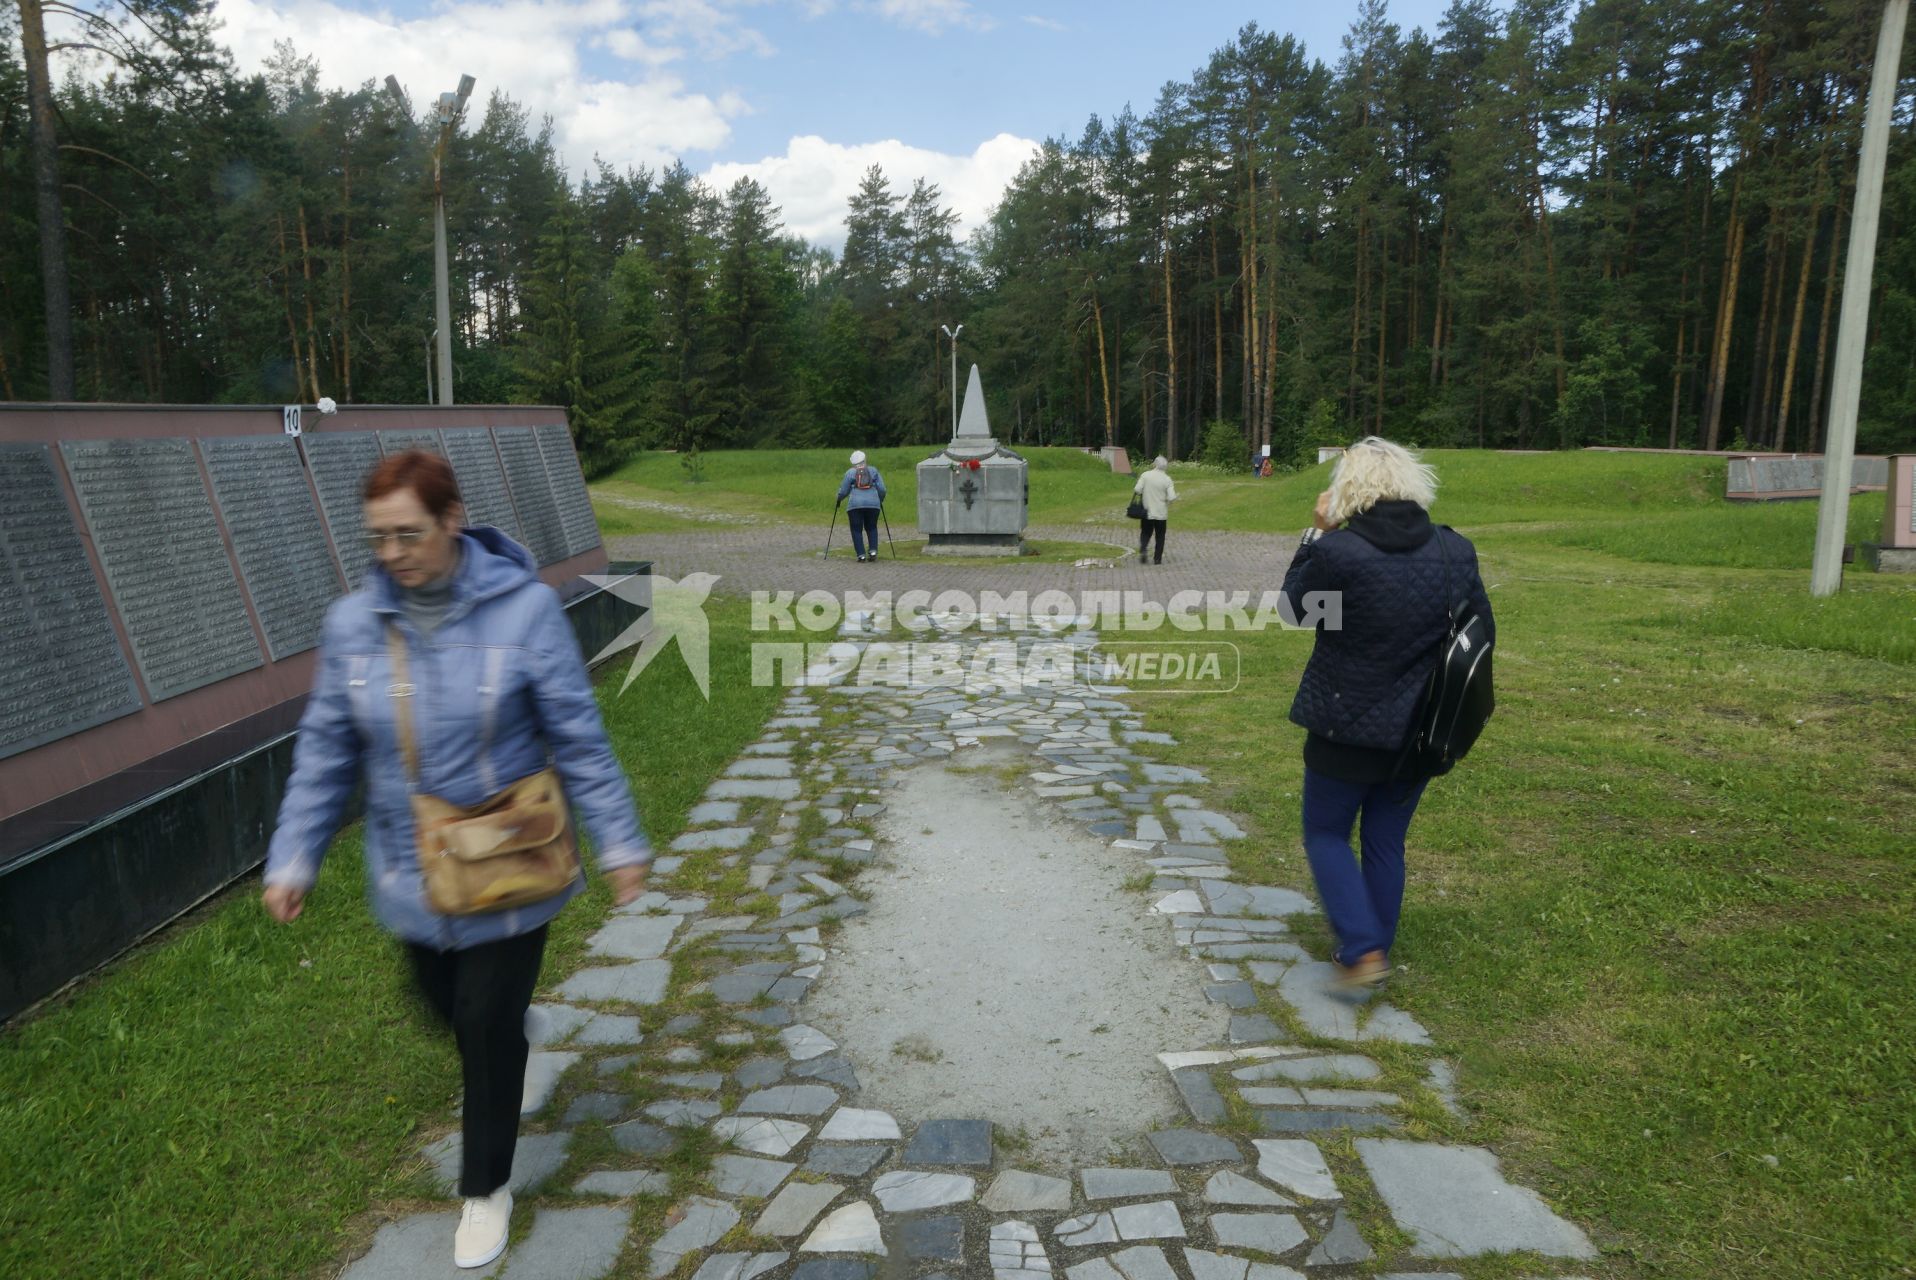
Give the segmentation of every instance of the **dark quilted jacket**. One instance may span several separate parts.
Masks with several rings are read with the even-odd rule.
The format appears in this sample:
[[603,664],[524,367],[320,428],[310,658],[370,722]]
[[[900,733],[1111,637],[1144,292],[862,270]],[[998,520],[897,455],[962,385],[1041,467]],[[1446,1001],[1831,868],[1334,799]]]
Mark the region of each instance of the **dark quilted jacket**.
[[[1439,532],[1422,509],[1409,502],[1380,502],[1339,529],[1299,548],[1285,577],[1284,592],[1301,613],[1308,592],[1335,591],[1342,593],[1342,628],[1333,632],[1321,626],[1290,712],[1290,720],[1332,743],[1394,751],[1402,747],[1416,703],[1447,630],[1444,565],[1435,536]],[[1452,593],[1471,599],[1495,636],[1494,624],[1472,544],[1460,534],[1444,529]]]

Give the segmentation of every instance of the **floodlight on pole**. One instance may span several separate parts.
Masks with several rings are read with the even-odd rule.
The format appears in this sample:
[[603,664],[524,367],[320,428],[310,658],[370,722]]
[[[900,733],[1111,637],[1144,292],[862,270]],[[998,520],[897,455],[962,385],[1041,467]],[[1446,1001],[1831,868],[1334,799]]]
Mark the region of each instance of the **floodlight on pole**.
[[955,330],[943,325],[939,326],[950,341],[951,351],[952,436],[955,441],[958,434],[958,395],[956,379],[956,351],[958,339],[964,328],[962,322]]

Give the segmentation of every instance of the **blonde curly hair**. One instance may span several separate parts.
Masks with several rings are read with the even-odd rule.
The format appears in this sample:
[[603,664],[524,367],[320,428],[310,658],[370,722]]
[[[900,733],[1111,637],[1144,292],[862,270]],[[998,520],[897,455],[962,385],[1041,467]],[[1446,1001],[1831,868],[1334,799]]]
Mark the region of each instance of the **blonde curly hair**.
[[1422,462],[1419,453],[1376,436],[1367,436],[1347,448],[1337,462],[1329,485],[1328,517],[1338,524],[1367,510],[1380,501],[1407,500],[1427,509],[1436,501],[1437,477],[1433,468]]

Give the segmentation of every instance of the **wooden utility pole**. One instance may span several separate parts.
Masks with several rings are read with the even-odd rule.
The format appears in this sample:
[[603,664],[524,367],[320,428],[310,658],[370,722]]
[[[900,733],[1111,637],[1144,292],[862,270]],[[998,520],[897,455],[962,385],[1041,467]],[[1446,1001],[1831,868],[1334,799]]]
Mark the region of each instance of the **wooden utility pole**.
[[1812,596],[1830,596],[1840,589],[1860,396],[1860,384],[1889,129],[1909,0],[1887,0],[1876,52],[1860,152],[1838,332],[1811,583]]

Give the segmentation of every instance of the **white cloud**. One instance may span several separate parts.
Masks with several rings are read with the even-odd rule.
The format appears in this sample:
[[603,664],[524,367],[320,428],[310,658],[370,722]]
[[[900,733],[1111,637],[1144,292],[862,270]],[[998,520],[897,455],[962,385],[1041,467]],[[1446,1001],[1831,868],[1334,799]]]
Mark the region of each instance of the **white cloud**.
[[786,228],[816,243],[842,247],[845,213],[864,172],[873,164],[881,165],[896,195],[908,195],[915,179],[924,178],[941,188],[942,202],[959,213],[961,238],[980,225],[1024,162],[1038,151],[1039,143],[1002,133],[983,142],[969,155],[955,155],[911,146],[895,139],[847,146],[809,135],[791,138],[784,154],[745,164],[723,163],[711,167],[704,177],[720,193],[742,177],[752,177],[767,189],[776,205],[780,205]]
[[995,24],[988,16],[980,14],[965,0],[866,0],[865,7],[894,24],[936,35],[952,27],[965,27],[982,31],[991,29]]
[[[500,89],[526,108],[534,121],[550,114],[562,160],[575,179],[586,174],[595,153],[617,166],[667,163],[687,152],[716,150],[730,138],[730,120],[748,111],[737,95],[691,92],[682,78],[663,69],[692,50],[704,58],[736,52],[770,53],[768,42],[725,9],[726,0],[496,0],[492,3],[446,2],[417,17],[397,17],[386,11],[359,11],[329,0],[216,0],[221,35],[243,70],[259,68],[283,39],[318,61],[325,85],[350,88],[394,74],[419,106],[455,85],[460,72],[475,75],[477,105]],[[585,72],[579,54],[584,46],[601,47],[641,69],[637,81],[603,80]]]
[[1050,18],[1032,15],[1026,15],[1022,17],[1022,21],[1033,26],[1056,32],[1064,32],[1069,30],[1066,24]]

